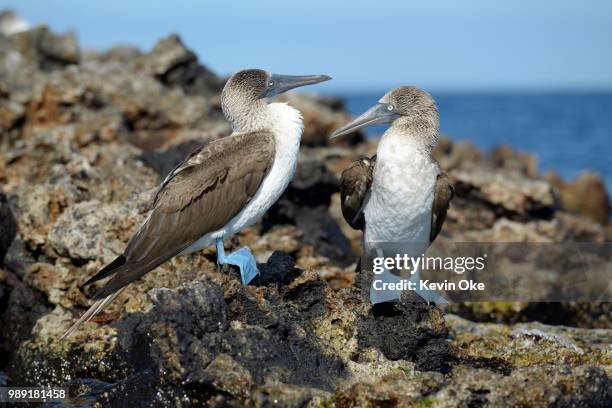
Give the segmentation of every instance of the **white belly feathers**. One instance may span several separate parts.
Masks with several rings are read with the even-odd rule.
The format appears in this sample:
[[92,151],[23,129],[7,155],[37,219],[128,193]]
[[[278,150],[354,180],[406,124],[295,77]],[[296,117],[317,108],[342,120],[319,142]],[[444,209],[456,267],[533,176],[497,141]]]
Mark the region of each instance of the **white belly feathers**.
[[365,235],[366,242],[400,242],[421,243],[425,244],[424,249],[429,245],[430,224],[435,182],[438,171],[437,165],[425,154],[421,151],[419,146],[404,135],[393,134],[392,128],[382,138],[378,148],[373,180],[369,199],[365,207],[366,230]]

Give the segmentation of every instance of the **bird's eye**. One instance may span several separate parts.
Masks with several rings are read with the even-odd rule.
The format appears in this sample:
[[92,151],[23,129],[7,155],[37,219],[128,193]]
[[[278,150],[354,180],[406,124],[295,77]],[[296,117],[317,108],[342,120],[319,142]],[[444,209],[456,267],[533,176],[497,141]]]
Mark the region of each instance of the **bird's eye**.
[[389,111],[393,111],[394,110],[394,106],[391,104],[390,103],[387,107],[388,112]]
[[272,80],[268,82],[268,86],[271,87],[273,87],[275,84],[276,83]]

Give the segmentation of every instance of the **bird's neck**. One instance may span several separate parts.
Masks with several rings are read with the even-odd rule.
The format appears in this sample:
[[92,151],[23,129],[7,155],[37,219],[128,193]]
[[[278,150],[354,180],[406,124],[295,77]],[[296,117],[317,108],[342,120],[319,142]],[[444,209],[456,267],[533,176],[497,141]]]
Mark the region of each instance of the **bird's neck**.
[[428,116],[415,118],[411,117],[401,117],[395,120],[385,134],[403,139],[407,143],[413,145],[418,149],[425,153],[430,154],[437,144],[439,132],[439,122],[437,117],[429,117]]
[[377,162],[386,166],[396,166],[399,168],[403,168],[410,163],[416,165],[417,167],[422,166],[432,161],[432,145],[436,145],[432,140],[433,135],[427,134],[419,133],[414,129],[398,126],[391,126],[382,136],[377,149]]
[[291,155],[297,155],[303,130],[303,120],[300,112],[286,103],[272,103],[267,106],[266,117],[267,123],[265,129],[270,130],[274,135],[276,144],[278,151],[282,150]]
[[232,126],[232,130],[236,133],[254,132],[264,130],[272,131],[277,139],[287,137],[294,140],[297,136],[298,144],[302,133],[303,126],[302,117],[299,111],[290,106],[286,103],[268,103],[264,100],[258,100],[248,104],[237,104],[230,107],[224,106],[223,110],[226,117]]
[[234,133],[240,133],[258,131],[264,129],[268,123],[267,104],[264,100],[242,101],[231,100],[229,101],[222,101],[222,107],[224,115],[230,124]]

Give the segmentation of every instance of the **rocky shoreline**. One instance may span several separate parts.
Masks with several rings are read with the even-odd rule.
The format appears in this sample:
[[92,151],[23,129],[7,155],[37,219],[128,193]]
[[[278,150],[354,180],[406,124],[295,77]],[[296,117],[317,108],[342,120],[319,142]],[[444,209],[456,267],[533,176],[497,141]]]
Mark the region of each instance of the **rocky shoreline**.
[[[81,51],[73,34],[61,35],[42,26],[0,38],[0,385],[68,385],[74,397],[63,406],[113,405],[238,406],[604,406],[612,405],[612,309],[609,303],[554,303],[534,304],[515,302],[453,304],[443,311],[434,306],[409,302],[373,307],[362,301],[354,274],[360,236],[343,222],[338,203],[338,175],[355,157],[374,154],[376,143],[359,135],[341,144],[327,144],[326,135],[349,119],[341,100],[293,93],[285,98],[305,115],[305,131],[298,173],[287,191],[261,222],[238,236],[240,243],[249,245],[262,265],[262,275],[251,285],[243,288],[233,270],[216,271],[213,251],[173,259],[121,293],[115,304],[64,342],[58,337],[91,302],[78,285],[119,253],[147,212],[149,199],[158,181],[196,145],[230,134],[219,107],[219,93],[224,80],[204,66],[176,35],[163,38],[149,53],[122,47],[99,53]],[[519,242],[612,241],[609,198],[599,175],[587,174],[567,183],[554,174],[539,175],[535,157],[502,146],[487,156],[468,143],[442,139],[435,155],[458,191],[437,246],[454,242]]]

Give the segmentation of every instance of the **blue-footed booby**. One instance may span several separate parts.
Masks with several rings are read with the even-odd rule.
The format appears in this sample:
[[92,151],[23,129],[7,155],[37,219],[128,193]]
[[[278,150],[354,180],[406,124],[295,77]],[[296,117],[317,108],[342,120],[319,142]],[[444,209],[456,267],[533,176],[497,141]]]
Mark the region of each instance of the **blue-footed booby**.
[[[356,119],[333,133],[332,138],[347,134],[371,124],[390,123],[388,130],[383,134],[374,157],[358,159],[343,171],[341,179],[341,207],[344,218],[353,228],[364,230],[363,240],[364,252],[386,257],[394,257],[398,254],[416,258],[422,256],[441,230],[454,191],[447,177],[432,156],[432,151],[437,143],[439,128],[439,116],[435,102],[429,94],[415,87],[398,87],[385,94],[378,103]],[[446,303],[445,299],[435,292],[419,288],[420,275],[417,267],[410,280],[415,286],[415,292],[429,302]],[[396,299],[401,295],[401,290],[376,290],[373,286],[370,290],[370,298],[373,304]],[[400,279],[386,270],[377,278],[386,283],[399,283]]]
[[244,247],[231,254],[225,254],[223,240],[253,224],[275,203],[288,185],[296,169],[303,124],[300,112],[285,103],[268,103],[267,99],[294,88],[330,80],[326,75],[297,76],[275,75],[263,70],[252,69],[241,71],[231,76],[222,90],[221,103],[224,115],[231,125],[233,132],[230,136],[211,142],[194,151],[163,180],[154,197],[151,211],[129,242],[124,252],[85,283],[86,285],[111,276],[110,281],[93,296],[97,301],[62,337],[68,336],[115,299],[124,287],[176,255],[185,255],[215,244],[217,249],[217,263],[238,266],[243,284],[248,284],[258,273],[256,261],[249,249]]

